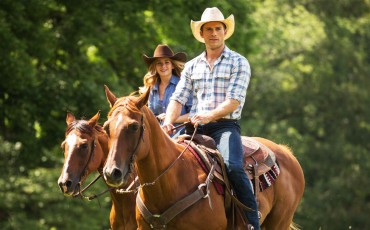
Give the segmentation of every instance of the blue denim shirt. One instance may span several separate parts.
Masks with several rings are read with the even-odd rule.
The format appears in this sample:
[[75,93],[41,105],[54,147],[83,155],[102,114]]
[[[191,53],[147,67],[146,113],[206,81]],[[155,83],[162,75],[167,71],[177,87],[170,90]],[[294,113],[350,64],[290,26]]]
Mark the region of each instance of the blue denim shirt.
[[[151,110],[156,116],[160,114],[165,113],[170,100],[170,98],[175,90],[180,78],[174,75],[172,75],[169,85],[166,87],[164,96],[163,101],[160,101],[159,96],[159,82],[156,83],[152,88],[149,97],[148,106]],[[187,102],[182,108],[181,115],[188,113],[190,111],[192,104],[192,99],[190,98]]]

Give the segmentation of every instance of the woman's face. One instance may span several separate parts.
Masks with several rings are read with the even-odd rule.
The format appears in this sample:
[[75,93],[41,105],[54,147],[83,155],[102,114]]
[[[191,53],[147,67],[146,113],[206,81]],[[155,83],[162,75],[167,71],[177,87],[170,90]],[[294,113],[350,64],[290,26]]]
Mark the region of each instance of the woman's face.
[[167,77],[168,78],[172,76],[172,71],[174,68],[170,58],[157,58],[155,61],[155,67],[157,72],[161,78],[163,78]]

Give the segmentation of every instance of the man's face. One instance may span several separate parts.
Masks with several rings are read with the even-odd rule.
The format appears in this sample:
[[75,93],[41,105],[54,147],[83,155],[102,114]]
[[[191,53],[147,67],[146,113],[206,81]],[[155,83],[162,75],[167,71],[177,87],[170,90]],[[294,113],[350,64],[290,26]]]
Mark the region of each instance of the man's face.
[[204,24],[200,33],[201,36],[205,41],[206,46],[211,49],[216,49],[222,47],[224,44],[224,38],[226,34],[226,30],[224,24],[220,22],[209,22],[205,24]]

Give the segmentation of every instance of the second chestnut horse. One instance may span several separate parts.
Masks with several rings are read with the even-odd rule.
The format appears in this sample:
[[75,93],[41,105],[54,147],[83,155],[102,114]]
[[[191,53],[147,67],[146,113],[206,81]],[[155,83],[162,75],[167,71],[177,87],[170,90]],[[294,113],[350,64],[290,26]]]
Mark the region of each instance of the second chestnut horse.
[[[64,164],[62,172],[58,180],[58,184],[62,192],[67,196],[77,196],[80,192],[81,186],[89,174],[97,170],[101,174],[108,152],[108,137],[98,122],[101,113],[99,112],[89,120],[78,120],[68,111],[66,119],[67,127],[65,135],[65,139],[62,144],[62,147],[64,151]],[[137,226],[135,218],[135,198],[134,194],[121,194],[117,193],[116,189],[111,189],[110,193],[112,201],[112,205],[110,215],[110,224],[112,230],[132,230],[137,229]]]

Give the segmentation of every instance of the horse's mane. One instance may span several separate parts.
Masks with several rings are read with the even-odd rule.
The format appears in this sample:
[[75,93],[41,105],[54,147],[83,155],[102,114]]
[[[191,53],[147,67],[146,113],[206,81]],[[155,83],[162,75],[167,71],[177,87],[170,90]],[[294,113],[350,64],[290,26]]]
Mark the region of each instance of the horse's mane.
[[91,136],[92,135],[95,133],[104,133],[104,131],[101,125],[97,124],[94,128],[91,128],[86,120],[76,120],[72,122],[67,126],[65,134],[67,136],[71,131],[76,129],[81,132],[84,133],[85,133]]
[[150,87],[146,92],[143,93],[138,95],[138,93],[137,91],[130,94],[129,96],[125,97],[118,98],[110,110],[108,114],[108,117],[110,117],[113,112],[114,111],[120,107],[124,107],[129,110],[135,113],[141,113],[141,111],[136,107],[136,103],[141,100],[148,96],[150,91]]

